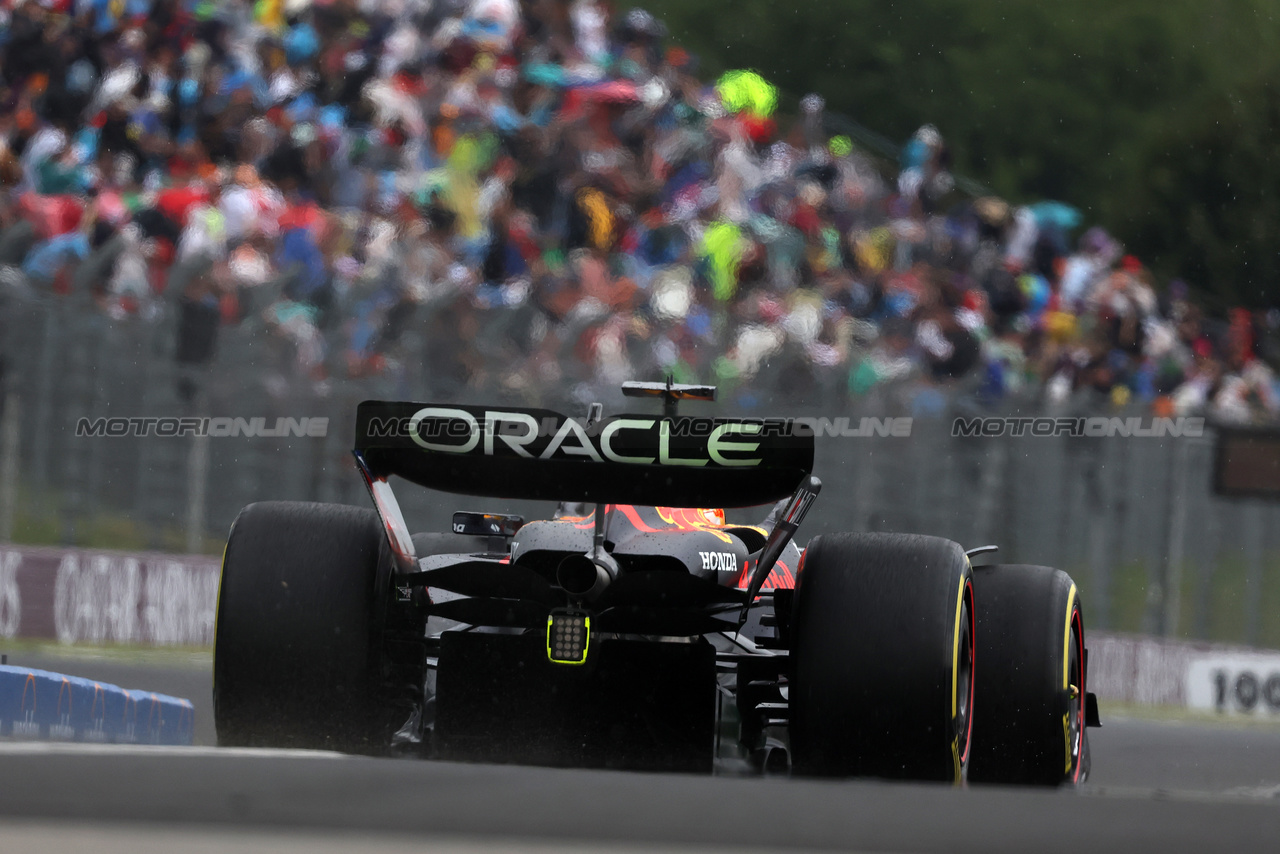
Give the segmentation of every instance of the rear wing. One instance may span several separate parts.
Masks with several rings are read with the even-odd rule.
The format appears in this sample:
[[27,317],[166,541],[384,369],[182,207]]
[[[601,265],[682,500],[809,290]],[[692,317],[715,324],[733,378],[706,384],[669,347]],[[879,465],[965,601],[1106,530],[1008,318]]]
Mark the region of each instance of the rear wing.
[[367,401],[358,406],[355,453],[370,476],[383,479],[393,474],[433,490],[500,498],[702,507],[744,507],[770,503],[793,494],[812,472],[814,441],[813,427],[795,419],[664,417],[649,415],[622,415],[593,422],[567,417],[550,410],[399,402]]

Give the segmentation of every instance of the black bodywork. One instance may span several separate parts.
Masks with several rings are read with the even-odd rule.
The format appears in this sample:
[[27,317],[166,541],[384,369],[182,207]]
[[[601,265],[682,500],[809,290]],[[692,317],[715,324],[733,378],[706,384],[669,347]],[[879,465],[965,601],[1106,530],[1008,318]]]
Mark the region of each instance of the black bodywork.
[[[801,553],[790,538],[818,487],[811,474],[814,437],[799,423],[776,419],[743,420],[637,416],[573,420],[549,411],[370,402],[360,405],[355,454],[385,526],[393,557],[383,670],[415,709],[397,741],[437,757],[558,765],[709,771],[718,758],[764,766],[785,741],[788,622]],[[505,535],[442,534],[410,536],[387,482],[391,474],[439,490],[504,498],[553,499],[561,503],[553,518],[508,526]],[[551,649],[551,619],[557,615],[589,618],[589,641],[581,663],[556,661]],[[774,506],[758,526],[726,523],[721,507]]]

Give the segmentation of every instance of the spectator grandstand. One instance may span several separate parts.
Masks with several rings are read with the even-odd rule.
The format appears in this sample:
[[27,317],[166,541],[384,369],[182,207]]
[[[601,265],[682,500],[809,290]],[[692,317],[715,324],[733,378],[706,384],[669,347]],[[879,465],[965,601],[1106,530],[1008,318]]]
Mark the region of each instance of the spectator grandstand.
[[[716,383],[742,408],[769,399],[843,401],[871,398],[916,416],[940,412],[957,399],[978,407],[1012,402],[1044,410],[1144,406],[1157,415],[1206,414],[1231,423],[1270,420],[1280,414],[1271,341],[1280,313],[1205,312],[1181,282],[1160,283],[1113,238],[1058,202],[1022,206],[956,191],[943,134],[926,124],[907,142],[895,170],[827,129],[820,97],[807,96],[786,115],[771,84],[749,71],[728,72],[712,82],[649,13],[595,0],[111,0],[0,0],[0,284],[7,299],[89,299],[110,318],[177,316],[179,362],[216,364],[220,329],[255,322],[289,352],[288,383],[322,393],[332,379],[393,375],[409,359],[425,359],[440,395],[491,394],[537,402],[664,375]],[[401,346],[408,329],[425,336],[425,352]]]

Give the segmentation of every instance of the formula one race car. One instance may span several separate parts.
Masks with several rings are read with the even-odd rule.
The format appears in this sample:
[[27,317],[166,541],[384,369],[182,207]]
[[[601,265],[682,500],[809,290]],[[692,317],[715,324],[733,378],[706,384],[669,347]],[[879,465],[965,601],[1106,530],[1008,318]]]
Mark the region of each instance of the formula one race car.
[[[1081,782],[1090,766],[1086,726],[1097,724],[1096,702],[1087,691],[1087,660],[1079,595],[1067,574],[1044,566],[982,565],[995,547],[966,551],[947,539],[907,534],[823,534],[800,549],[792,538],[822,486],[813,475],[814,431],[798,420],[677,417],[678,399],[713,400],[713,387],[627,383],[625,395],[661,397],[664,414],[603,417],[598,403],[584,420],[542,410],[366,401],[358,408],[355,457],[377,511],[317,503],[257,503],[244,508],[231,528],[224,559],[217,616],[214,700],[221,745],[314,747],[364,753],[410,752],[449,759],[701,772],[722,768],[817,775],[1054,784]],[[556,510],[540,522],[494,513],[458,512],[448,533],[410,534],[388,481],[392,475],[432,489],[499,498],[557,501]],[[722,508],[773,506],[759,525],[730,522]]]

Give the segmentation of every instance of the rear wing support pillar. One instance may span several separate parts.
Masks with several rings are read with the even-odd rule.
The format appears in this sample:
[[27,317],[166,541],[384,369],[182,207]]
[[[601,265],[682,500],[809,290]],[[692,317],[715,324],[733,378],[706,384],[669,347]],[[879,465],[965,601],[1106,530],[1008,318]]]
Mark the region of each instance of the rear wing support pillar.
[[400,572],[405,573],[417,571],[417,560],[411,534],[386,476],[374,475],[360,452],[356,451],[353,455],[357,466],[367,487],[385,531],[393,557]]
[[777,520],[760,552],[748,584],[745,604],[742,613],[742,621],[745,621],[747,611],[787,545],[793,537],[821,489],[822,483],[817,477],[810,475],[805,482],[797,489]]

